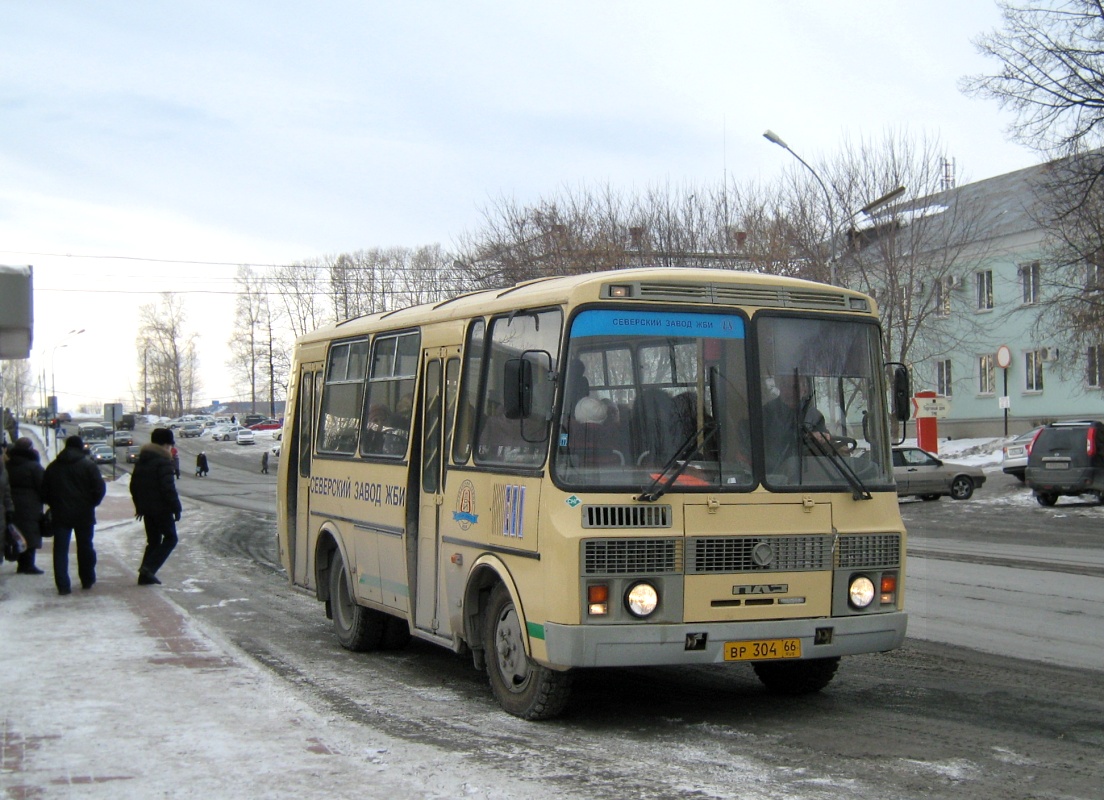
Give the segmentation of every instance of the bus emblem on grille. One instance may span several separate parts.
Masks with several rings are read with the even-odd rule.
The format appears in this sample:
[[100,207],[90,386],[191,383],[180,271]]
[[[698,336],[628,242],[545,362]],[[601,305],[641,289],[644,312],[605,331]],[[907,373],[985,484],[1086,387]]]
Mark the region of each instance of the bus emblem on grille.
[[769,542],[763,541],[756,545],[752,551],[751,556],[752,560],[756,566],[763,567],[769,566],[774,560],[775,555],[773,547]]

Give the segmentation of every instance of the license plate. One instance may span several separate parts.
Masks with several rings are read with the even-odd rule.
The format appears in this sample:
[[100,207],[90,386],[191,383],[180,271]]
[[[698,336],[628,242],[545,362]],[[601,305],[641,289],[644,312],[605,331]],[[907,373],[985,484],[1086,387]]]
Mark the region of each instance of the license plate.
[[1069,470],[1069,462],[1047,462],[1044,467],[1048,470]]
[[724,661],[734,661],[798,658],[801,656],[801,640],[797,638],[787,638],[783,639],[772,639],[726,642],[724,646]]

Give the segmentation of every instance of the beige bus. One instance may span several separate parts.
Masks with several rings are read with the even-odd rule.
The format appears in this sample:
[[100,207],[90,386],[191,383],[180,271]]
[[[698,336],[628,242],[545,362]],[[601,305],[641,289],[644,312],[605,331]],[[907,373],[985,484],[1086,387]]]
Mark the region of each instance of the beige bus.
[[322,600],[339,642],[354,651],[400,648],[414,636],[472,656],[504,710],[528,720],[554,717],[568,703],[573,668],[748,663],[768,689],[793,694],[817,691],[830,683],[842,656],[890,650],[903,643],[905,537],[891,471],[891,418],[908,419],[908,373],[884,364],[878,316],[870,298],[854,291],[797,280],[723,270],[654,268],[555,277],[342,322],[301,337],[295,347],[279,476],[279,551],[291,582]]

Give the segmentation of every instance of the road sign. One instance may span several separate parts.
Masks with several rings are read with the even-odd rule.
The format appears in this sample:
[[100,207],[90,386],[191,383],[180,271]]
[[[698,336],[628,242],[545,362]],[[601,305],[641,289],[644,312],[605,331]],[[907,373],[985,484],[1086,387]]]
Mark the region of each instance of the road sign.
[[912,415],[917,418],[944,418],[949,415],[951,408],[951,404],[949,399],[945,397],[913,397],[912,401],[914,414]]
[[998,398],[999,408],[1002,409],[1010,409],[1010,396],[1005,395]]

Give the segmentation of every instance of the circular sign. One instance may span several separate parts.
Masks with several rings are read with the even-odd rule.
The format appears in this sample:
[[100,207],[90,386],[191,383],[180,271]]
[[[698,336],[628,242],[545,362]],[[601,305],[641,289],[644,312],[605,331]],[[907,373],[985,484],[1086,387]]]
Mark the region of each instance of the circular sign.
[[1011,351],[1007,345],[1000,345],[997,350],[996,357],[997,365],[1002,368],[1008,368],[1011,364]]

